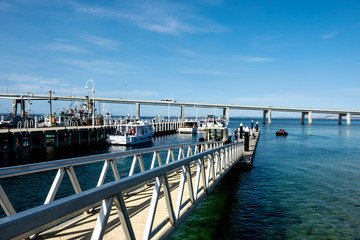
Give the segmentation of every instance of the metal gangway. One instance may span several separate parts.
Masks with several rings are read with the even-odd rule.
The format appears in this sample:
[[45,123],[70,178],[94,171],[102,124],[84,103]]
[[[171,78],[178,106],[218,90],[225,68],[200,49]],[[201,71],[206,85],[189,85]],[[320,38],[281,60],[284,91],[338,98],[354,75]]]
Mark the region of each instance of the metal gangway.
[[[48,178],[54,178],[51,184],[47,186],[48,192],[44,202],[36,206],[16,212],[4,188],[0,185],[0,203],[7,216],[0,219],[0,239],[39,237],[58,239],[65,236],[72,238],[108,239],[114,237],[122,239],[160,239],[169,237],[215,185],[243,155],[244,151],[242,142],[225,145],[221,142],[196,142],[198,143],[172,145],[67,159],[20,166],[0,168],[0,184],[7,180],[10,184],[12,178],[21,177],[24,181],[27,177],[41,174]],[[56,195],[67,174],[75,193],[55,200]],[[82,188],[80,177],[84,178],[87,183],[91,178],[95,178],[95,186]],[[85,218],[87,223],[86,228],[79,223]],[[33,182],[25,188],[32,188],[38,184]],[[31,202],[32,196],[22,196]],[[61,231],[67,231],[65,235],[61,235]],[[88,168],[83,166],[93,166]]]

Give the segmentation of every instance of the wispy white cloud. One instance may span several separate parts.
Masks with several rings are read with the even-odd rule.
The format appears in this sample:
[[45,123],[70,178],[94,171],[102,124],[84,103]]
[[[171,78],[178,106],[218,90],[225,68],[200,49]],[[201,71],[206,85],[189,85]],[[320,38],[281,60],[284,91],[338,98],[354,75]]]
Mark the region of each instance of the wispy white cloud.
[[54,42],[47,45],[46,46],[47,49],[64,52],[72,53],[77,54],[89,52],[87,50],[81,47],[74,45],[66,43],[58,42]]
[[150,91],[132,90],[127,91],[123,90],[108,90],[105,92],[101,92],[101,90],[99,90],[98,93],[99,95],[103,95],[109,98],[128,98],[130,97],[132,99],[142,99],[146,97],[149,97],[156,96],[160,95],[160,92],[154,91]]
[[12,73],[7,75],[7,80],[8,78],[10,88],[12,89],[11,91],[19,93],[24,91],[32,93],[43,93],[44,89],[49,89],[54,88],[58,85],[61,80],[60,78],[49,78],[37,76],[33,75],[25,74]]
[[360,88],[351,88],[347,89],[340,89],[339,91],[350,93],[352,93],[359,94],[360,92]]
[[6,10],[10,9],[14,7],[13,5],[5,2],[0,2],[0,12],[2,10]]
[[75,67],[79,68],[84,69],[90,72],[105,74],[114,75],[119,74],[120,70],[132,68],[134,67],[130,65],[125,63],[124,63],[112,61],[98,60],[91,61],[87,61],[68,59],[59,59],[55,60],[55,61]]
[[80,36],[82,38],[89,43],[93,44],[106,49],[116,50],[120,50],[121,42],[114,40],[106,38],[90,35],[84,34]]
[[194,51],[190,49],[181,47],[173,46],[162,46],[162,48],[172,54],[178,54],[182,56],[191,57],[201,57],[204,55],[201,55]]
[[225,75],[229,73],[222,71],[209,70],[199,69],[187,69],[189,70],[185,70],[184,73],[190,74],[194,74],[211,75],[217,76],[221,75]]
[[218,32],[225,31],[227,27],[225,27],[197,14],[195,9],[179,3],[153,1],[149,2],[145,1],[139,1],[135,3],[129,2],[126,4],[122,3],[122,5],[117,8],[109,8],[92,5],[86,5],[74,2],[72,2],[76,10],[88,14],[94,15],[100,17],[113,19],[130,23],[136,25],[140,28],[150,31],[169,34],[188,33],[211,32]]
[[141,91],[135,90],[137,91],[130,91],[128,94],[133,97],[142,97],[155,96],[160,94],[159,92],[151,91]]
[[24,74],[12,73],[14,74],[11,74],[7,75],[7,78],[12,81],[15,82],[24,83],[22,82],[32,83],[30,84],[35,83],[52,84],[56,83],[61,79],[57,78],[47,79],[47,78],[36,76]]
[[301,100],[303,96],[295,93],[289,93],[271,94],[273,93],[268,94],[263,94],[256,95],[248,96],[250,95],[245,95],[241,97],[236,97],[231,100],[233,103],[243,105],[252,105],[271,106],[289,106],[287,105],[292,104],[295,102],[301,102]]
[[238,57],[234,57],[239,61],[244,62],[250,62],[248,63],[257,62],[270,62],[275,60],[271,58],[260,57],[250,56],[236,56]]
[[323,39],[328,39],[332,38],[338,34],[337,32],[333,32],[326,34],[321,37]]

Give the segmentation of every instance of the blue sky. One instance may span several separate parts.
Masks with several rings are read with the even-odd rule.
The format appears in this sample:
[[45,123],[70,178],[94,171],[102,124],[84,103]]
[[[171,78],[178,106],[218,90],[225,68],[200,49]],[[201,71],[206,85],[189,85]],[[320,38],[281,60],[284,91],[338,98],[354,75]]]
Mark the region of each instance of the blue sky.
[[[88,93],[84,86],[89,77],[95,81],[96,96],[101,97],[158,100],[170,96],[178,101],[250,105],[351,109],[360,110],[360,1],[351,0],[345,1],[320,0],[262,1],[257,0],[247,1],[198,0],[186,1],[91,1],[1,0],[0,5],[0,92],[47,94],[50,89],[60,95],[82,96]],[[142,113],[148,115],[167,114],[168,108],[148,107],[143,106]],[[109,106],[115,114],[135,113],[135,106]],[[48,109],[47,103],[36,103],[32,105],[32,111],[45,113]],[[5,112],[4,108],[11,109],[10,101],[0,100],[1,112]],[[57,108],[67,107],[70,103],[57,103]],[[212,110],[199,110],[200,114],[206,114]],[[249,114],[238,111],[232,115]],[[187,114],[193,113],[195,109],[188,109]],[[172,109],[174,115],[180,109]],[[274,117],[282,114],[274,113]]]

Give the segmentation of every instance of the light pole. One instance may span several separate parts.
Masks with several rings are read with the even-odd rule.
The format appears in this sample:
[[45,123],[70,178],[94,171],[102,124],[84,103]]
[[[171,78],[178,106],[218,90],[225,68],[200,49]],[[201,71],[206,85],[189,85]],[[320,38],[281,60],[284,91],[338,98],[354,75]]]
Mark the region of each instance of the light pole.
[[168,120],[170,123],[170,101],[168,104]]
[[92,126],[94,129],[95,124],[94,115],[95,117],[94,113],[95,109],[95,103],[94,99],[95,95],[95,84],[94,80],[90,79],[88,79],[86,83],[85,89],[89,89],[88,84],[89,81],[91,81],[93,85],[92,92],[93,96],[92,109]]

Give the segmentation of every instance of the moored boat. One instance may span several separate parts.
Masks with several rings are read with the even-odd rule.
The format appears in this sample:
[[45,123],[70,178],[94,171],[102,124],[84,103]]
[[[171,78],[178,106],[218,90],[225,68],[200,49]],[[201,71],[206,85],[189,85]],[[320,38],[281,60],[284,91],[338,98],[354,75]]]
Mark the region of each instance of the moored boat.
[[221,119],[220,116],[217,120],[214,114],[208,114],[205,120],[203,121],[199,121],[199,126],[197,130],[198,131],[205,131],[206,128],[211,127],[225,127],[223,126],[227,125],[225,120]]
[[184,126],[178,128],[178,132],[181,133],[190,134],[194,134],[196,133],[198,128],[197,126],[197,122],[186,122]]
[[231,132],[228,127],[213,126],[211,127],[207,127],[205,130],[205,136],[204,140],[207,141],[221,141],[229,143],[228,142],[230,141],[231,143]]
[[120,121],[121,122],[117,125],[115,134],[111,134],[107,137],[106,141],[111,144],[122,145],[133,145],[147,142],[151,141],[154,134],[154,130],[152,128],[151,124],[148,123],[143,121],[128,121],[124,122]]

